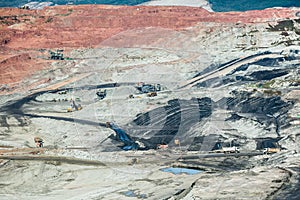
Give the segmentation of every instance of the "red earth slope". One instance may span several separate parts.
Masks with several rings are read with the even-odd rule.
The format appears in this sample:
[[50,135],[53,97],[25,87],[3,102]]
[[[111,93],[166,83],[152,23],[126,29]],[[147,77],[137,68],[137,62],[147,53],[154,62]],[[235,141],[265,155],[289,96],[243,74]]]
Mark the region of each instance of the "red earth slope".
[[196,25],[201,22],[215,22],[216,26],[231,23],[272,23],[279,19],[292,18],[296,18],[296,12],[300,10],[286,9],[268,9],[260,11],[235,12],[221,13],[211,13],[201,8],[185,7],[174,7],[170,6],[166,7],[154,6],[115,6],[93,5],[81,5],[79,6],[63,6],[47,7],[42,10],[24,10],[16,8],[0,8],[0,85],[15,83],[32,74],[37,70],[43,69],[49,65],[50,60],[45,60],[31,56],[30,52],[45,49],[61,48],[68,49],[93,47],[97,46],[106,39],[123,31],[148,27],[159,27],[174,30],[182,30]]

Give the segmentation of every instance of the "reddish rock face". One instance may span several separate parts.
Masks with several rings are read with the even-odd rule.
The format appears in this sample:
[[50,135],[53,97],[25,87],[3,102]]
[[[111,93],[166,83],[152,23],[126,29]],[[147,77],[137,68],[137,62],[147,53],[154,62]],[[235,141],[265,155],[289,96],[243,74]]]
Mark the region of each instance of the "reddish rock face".
[[82,6],[65,6],[49,7],[42,10],[0,9],[1,16],[0,21],[0,43],[1,47],[16,49],[47,48],[70,47],[92,47],[98,44],[104,40],[122,31],[135,28],[150,27],[160,27],[178,30],[193,26],[200,22],[235,23],[250,23],[271,21],[282,18],[296,18],[296,11],[288,9],[269,9],[261,11],[236,12],[222,13],[211,13],[201,8],[185,7],[176,7],[126,6],[122,7],[118,6],[106,6],[84,5]]
[[5,84],[9,84],[12,89],[14,86],[19,84],[19,83],[23,78],[33,74],[34,72],[42,69],[48,66],[49,65],[49,61],[44,60],[40,59],[32,58],[29,53],[20,53],[22,54],[13,55],[1,56],[3,60],[0,60],[0,85]]
[[0,84],[6,84],[18,82],[32,73],[49,65],[49,61],[47,61],[33,57],[28,54],[29,51],[36,51],[40,49],[61,48],[67,49],[93,47],[97,46],[105,40],[123,31],[148,27],[159,27],[174,30],[182,30],[196,25],[201,22],[214,22],[217,27],[221,24],[250,23],[273,22],[279,19],[290,18],[297,18],[296,13],[300,10],[282,9],[269,9],[261,11],[236,12],[222,13],[211,13],[201,8],[183,7],[137,6],[114,6],[92,5],[82,5],[78,6],[64,6],[48,7],[42,10],[25,10],[14,8],[0,8],[0,74],[1,80]]

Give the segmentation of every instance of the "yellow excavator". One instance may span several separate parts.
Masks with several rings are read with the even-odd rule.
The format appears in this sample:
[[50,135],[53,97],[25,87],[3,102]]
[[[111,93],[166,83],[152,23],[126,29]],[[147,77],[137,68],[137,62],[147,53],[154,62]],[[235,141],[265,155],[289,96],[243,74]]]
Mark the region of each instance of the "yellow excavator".
[[75,100],[71,99],[71,107],[68,108],[67,111],[68,112],[78,111],[82,109],[82,106],[80,104],[76,104]]

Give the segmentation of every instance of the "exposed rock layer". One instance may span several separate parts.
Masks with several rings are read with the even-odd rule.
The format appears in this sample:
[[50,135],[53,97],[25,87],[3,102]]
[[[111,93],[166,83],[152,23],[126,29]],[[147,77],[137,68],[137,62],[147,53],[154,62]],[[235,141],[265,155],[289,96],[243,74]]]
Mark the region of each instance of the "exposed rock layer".
[[[121,32],[128,30],[151,27],[156,27],[174,30],[183,30],[201,23],[213,23],[216,25],[208,27],[218,27],[226,24],[245,23],[275,23],[276,20],[285,18],[296,19],[297,10],[283,9],[269,9],[261,11],[236,12],[226,13],[211,13],[201,8],[185,7],[176,7],[168,6],[164,7],[156,6],[132,6],[134,7],[123,6],[82,5],[80,6],[65,6],[47,7],[42,10],[25,10],[13,8],[0,8],[0,48],[2,55],[0,55],[0,68],[1,80],[0,84],[14,84],[18,83],[25,77],[27,77],[35,71],[42,69],[48,65],[45,61],[37,58],[38,56],[36,52],[30,52],[31,50],[55,48],[64,48],[64,49],[81,47],[82,48],[99,46],[101,44],[108,45],[105,40]],[[116,38],[115,47],[118,43],[121,47],[124,43],[124,39]],[[30,53],[30,59],[18,59],[18,57],[26,57],[28,52]],[[202,28],[209,32],[214,30],[211,28]],[[151,41],[151,36],[148,37],[149,41]],[[125,44],[130,44],[126,40]],[[42,83],[49,80],[45,80],[40,83]],[[137,39],[137,42],[142,42]]]

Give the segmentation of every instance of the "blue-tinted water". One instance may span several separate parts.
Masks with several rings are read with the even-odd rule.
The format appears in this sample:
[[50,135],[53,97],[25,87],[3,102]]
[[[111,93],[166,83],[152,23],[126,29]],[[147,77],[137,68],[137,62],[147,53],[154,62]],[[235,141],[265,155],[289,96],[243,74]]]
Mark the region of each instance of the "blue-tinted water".
[[25,4],[32,2],[52,2],[53,5],[63,5],[72,4],[76,5],[81,4],[100,4],[119,5],[135,5],[143,3],[148,1],[150,0],[0,0],[0,7],[19,7]]
[[266,8],[277,7],[300,7],[300,0],[208,0],[211,5],[212,9],[216,12],[236,11],[257,10],[261,10]]
[[185,168],[169,167],[170,168],[165,168],[161,169],[161,171],[166,172],[172,173],[175,174],[175,175],[184,173],[190,175],[192,175],[197,174],[203,171],[199,170]]
[[124,195],[128,197],[137,197],[139,199],[146,199],[147,197],[147,195],[145,194],[140,194],[138,191],[137,193],[133,190],[129,190],[125,192],[123,192],[123,196]]

